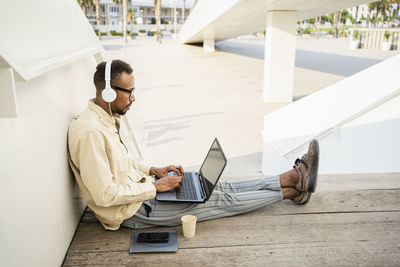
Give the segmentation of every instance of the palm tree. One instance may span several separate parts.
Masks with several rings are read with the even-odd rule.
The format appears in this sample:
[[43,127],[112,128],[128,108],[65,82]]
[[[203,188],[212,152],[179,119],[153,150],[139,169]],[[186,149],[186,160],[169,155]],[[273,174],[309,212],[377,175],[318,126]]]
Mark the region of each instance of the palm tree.
[[193,5],[191,9],[192,11],[193,9],[196,5],[198,0],[195,0]]
[[367,3],[369,13],[368,15],[370,22],[374,22],[373,16],[372,15],[372,11],[374,11],[375,10],[376,12],[376,3],[369,3],[368,5]]
[[333,13],[333,22],[334,34],[334,38],[338,38],[339,36],[338,32],[339,32],[338,28],[338,24],[340,19],[339,17],[340,11],[338,11]]
[[320,28],[321,22],[321,18],[320,16],[316,18],[316,38],[319,39],[320,37]]
[[127,0],[123,0],[123,2],[122,7],[123,5],[122,11],[122,15],[123,37],[124,43],[127,43]]
[[387,13],[387,11],[390,11],[391,7],[390,0],[382,0],[377,3],[380,3],[379,8],[379,9],[381,13],[382,18],[382,22],[384,21],[385,17],[385,16]]
[[[122,28],[123,34],[123,39],[126,44],[127,42],[127,13],[128,15],[127,5],[128,1],[126,0],[113,0],[114,3],[118,5],[121,5],[122,3],[122,20],[123,30]],[[129,4],[131,1],[132,0],[129,0]]]
[[375,19],[374,21],[376,26],[376,23],[381,14],[382,18],[382,22],[383,22],[385,17],[386,11],[388,11],[389,10],[391,5],[390,6],[389,0],[380,0],[382,1],[372,2],[374,3],[370,3],[369,2],[368,7],[371,14],[372,9],[376,11]]
[[182,24],[184,24],[185,18],[185,0],[182,0]]
[[161,44],[161,9],[161,0],[153,0],[154,2],[155,15],[157,28],[156,33],[157,38],[157,42],[159,42]]
[[398,19],[399,17],[399,15],[397,14],[399,14],[400,0],[390,0],[390,2],[393,8],[394,4],[396,4],[396,7],[394,17]]
[[356,24],[357,26],[358,18],[358,14],[359,6],[356,6],[355,19]]
[[133,14],[133,10],[134,9],[130,8],[129,7],[128,12],[127,18],[131,26],[130,28],[131,36],[133,33],[133,19],[135,16],[134,12]]
[[93,0],[96,8],[96,18],[97,24],[98,36],[100,40],[101,38],[100,21],[100,6],[99,4],[100,0]]

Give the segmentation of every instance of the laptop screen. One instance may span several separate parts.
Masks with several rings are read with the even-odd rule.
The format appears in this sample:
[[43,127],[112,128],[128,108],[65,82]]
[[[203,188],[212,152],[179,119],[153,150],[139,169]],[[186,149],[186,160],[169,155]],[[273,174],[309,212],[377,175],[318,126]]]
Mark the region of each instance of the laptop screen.
[[200,174],[207,180],[205,184],[207,187],[206,191],[207,195],[207,199],[212,192],[225,167],[227,162],[226,158],[218,141],[216,137],[206,157],[200,170]]

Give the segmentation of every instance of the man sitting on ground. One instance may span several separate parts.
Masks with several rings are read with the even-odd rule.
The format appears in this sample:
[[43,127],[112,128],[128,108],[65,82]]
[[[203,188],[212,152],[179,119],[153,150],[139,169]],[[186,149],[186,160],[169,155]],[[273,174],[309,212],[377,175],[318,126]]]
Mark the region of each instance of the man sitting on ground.
[[[78,183],[83,199],[94,213],[96,217],[106,229],[117,230],[122,225],[136,229],[157,226],[173,226],[181,223],[180,217],[186,214],[191,214],[198,217],[198,221],[202,221],[235,215],[251,211],[280,201],[288,198],[297,204],[306,204],[315,190],[317,183],[319,152],[318,140],[312,140],[309,145],[308,151],[301,159],[297,159],[292,169],[275,177],[230,182],[226,181],[218,183],[208,201],[202,204],[167,202],[160,202],[155,200],[156,192],[164,192],[180,187],[184,171],[182,166],[171,165],[164,167],[154,167],[130,158],[119,134],[120,122],[120,117],[128,111],[135,100],[134,92],[135,82],[132,69],[130,65],[120,60],[113,60],[111,66],[111,87],[116,91],[116,99],[110,103],[103,99],[102,92],[106,86],[105,77],[106,62],[99,64],[94,75],[94,84],[96,88],[96,98],[89,100],[87,109],[77,118],[71,122],[68,134],[69,162]],[[178,176],[167,176],[170,171],[176,172]]]

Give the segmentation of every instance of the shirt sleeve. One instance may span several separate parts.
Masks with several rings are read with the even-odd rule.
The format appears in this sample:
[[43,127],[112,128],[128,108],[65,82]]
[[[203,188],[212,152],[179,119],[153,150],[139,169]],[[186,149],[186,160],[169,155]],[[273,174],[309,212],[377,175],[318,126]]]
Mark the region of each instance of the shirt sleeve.
[[150,172],[151,165],[148,164],[143,161],[137,160],[130,158],[129,157],[131,165],[136,169],[142,172],[146,175],[150,175],[149,170]]
[[129,204],[133,202],[141,202],[145,200],[154,198],[156,194],[156,190],[154,186],[151,182],[146,182],[144,183],[132,181],[128,183],[124,184],[115,183],[113,180],[113,175],[110,168],[105,146],[104,139],[100,133],[92,131],[85,134],[80,141],[79,160],[80,173],[83,182],[92,196],[96,204],[96,205],[105,207],[124,204]]

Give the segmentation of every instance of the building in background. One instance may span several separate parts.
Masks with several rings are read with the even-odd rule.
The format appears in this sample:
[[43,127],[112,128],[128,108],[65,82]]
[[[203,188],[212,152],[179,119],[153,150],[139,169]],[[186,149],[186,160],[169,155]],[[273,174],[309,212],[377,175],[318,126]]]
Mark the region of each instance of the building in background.
[[[363,4],[363,5],[358,6],[358,10],[357,12],[357,7],[348,8],[347,10],[352,17],[358,22],[362,20],[363,19],[365,19],[373,17],[376,15],[376,10],[371,10],[371,12],[370,12],[367,4]],[[397,4],[393,4],[387,12],[386,10],[386,15],[391,16],[396,16]],[[357,13],[357,18],[356,15],[356,11]]]
[[[128,10],[131,9],[133,17],[134,24],[155,24],[155,17],[154,4],[153,0],[133,0],[128,3]],[[122,4],[115,4],[113,0],[100,0],[100,25],[122,25]],[[161,19],[163,24],[173,24],[174,16],[173,11],[176,6],[177,15],[177,22],[182,24],[182,0],[162,0]],[[93,26],[96,25],[96,11],[95,6],[87,7],[86,16]],[[185,20],[186,20],[194,3],[194,0],[185,0]]]
[[[357,7],[353,7],[348,9],[347,10],[352,17],[358,22],[359,21],[363,18],[368,18],[369,12],[368,6],[365,4],[358,6],[358,10],[357,11]],[[375,13],[375,11],[371,11],[373,12],[374,15]],[[357,13],[357,18],[356,15],[356,11]]]

